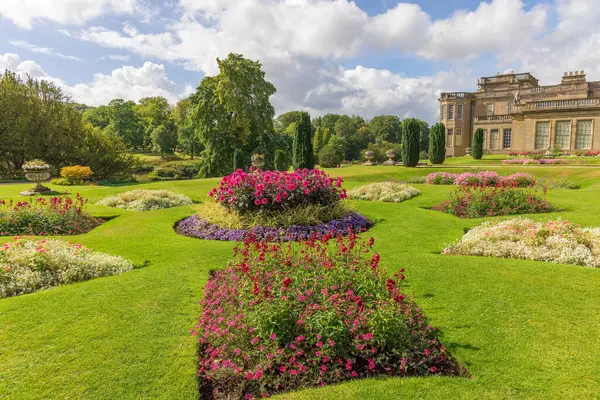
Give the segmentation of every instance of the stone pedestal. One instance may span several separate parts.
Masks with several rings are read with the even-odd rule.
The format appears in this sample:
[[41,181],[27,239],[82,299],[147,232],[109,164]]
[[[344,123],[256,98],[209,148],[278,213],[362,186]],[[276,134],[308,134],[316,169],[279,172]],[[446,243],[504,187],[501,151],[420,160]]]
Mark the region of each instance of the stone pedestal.
[[372,151],[369,151],[365,152],[365,157],[367,161],[361,165],[368,166],[372,166],[377,164],[375,163],[373,163],[372,160],[374,157],[374,152]]
[[386,152],[386,156],[389,158],[382,164],[385,166],[395,166],[396,164],[396,163],[393,159],[395,158],[395,154],[394,150],[389,150]]
[[19,193],[24,196],[45,195],[54,195],[59,193],[47,187],[43,186],[41,182],[46,181],[50,179],[51,175],[49,171],[49,166],[46,165],[46,169],[40,166],[33,168],[29,168],[26,164],[23,168],[25,172],[25,176],[28,180],[36,183],[36,186],[28,190]]

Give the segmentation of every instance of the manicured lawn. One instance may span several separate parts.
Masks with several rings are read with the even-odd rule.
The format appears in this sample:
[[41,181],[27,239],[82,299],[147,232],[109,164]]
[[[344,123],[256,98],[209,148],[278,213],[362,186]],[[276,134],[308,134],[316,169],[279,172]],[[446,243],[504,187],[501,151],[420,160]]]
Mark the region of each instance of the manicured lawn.
[[[452,187],[415,185],[423,194],[400,204],[353,202],[358,210],[379,222],[368,234],[374,236],[383,266],[391,271],[406,267],[408,290],[443,334],[443,341],[472,374],[471,378],[370,379],[280,396],[295,399],[379,399],[418,398],[455,399],[557,398],[592,399],[600,394],[600,271],[582,267],[513,260],[439,255],[440,249],[483,220],[463,220],[427,209],[441,200]],[[200,311],[198,304],[210,270],[224,267],[232,252],[233,243],[201,241],[176,235],[172,229],[174,222],[193,213],[188,207],[141,213],[91,205],[90,209],[96,216],[118,216],[85,235],[67,239],[100,251],[126,257],[137,263],[150,262],[147,267],[122,274],[17,297],[0,300],[0,398],[17,399],[78,398],[103,399],[197,399],[195,339],[188,333]],[[524,170],[540,176],[564,178],[582,184],[581,190],[557,190],[548,192],[548,199],[567,212],[531,216],[541,220],[560,216],[588,226],[600,226],[600,167],[497,167],[502,175]],[[327,171],[344,176],[348,188],[371,182],[425,175],[439,168],[349,167]],[[217,179],[142,184],[137,187],[168,189],[202,201]],[[136,185],[113,187],[71,187],[94,202],[107,195],[133,189]],[[1,198],[15,196],[29,185],[0,186]]]

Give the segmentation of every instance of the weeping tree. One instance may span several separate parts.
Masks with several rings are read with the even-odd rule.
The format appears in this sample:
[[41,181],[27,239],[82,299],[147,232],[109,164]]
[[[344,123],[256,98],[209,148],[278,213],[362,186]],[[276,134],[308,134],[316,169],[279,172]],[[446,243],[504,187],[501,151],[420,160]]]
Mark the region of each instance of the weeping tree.
[[409,119],[405,119],[402,123],[403,140],[402,153],[404,166],[409,167],[415,167],[418,163],[419,159],[421,126],[418,119],[411,118]]
[[437,123],[430,129],[429,136],[429,159],[432,164],[443,164],[445,160],[445,155],[446,151],[445,146],[445,126],[441,123]]
[[482,128],[479,128],[475,131],[473,141],[472,154],[473,158],[478,160],[482,158],[483,154],[483,152],[484,132]]
[[315,161],[313,148],[312,125],[310,120],[310,116],[307,112],[302,112],[299,117],[295,129],[293,143],[293,165],[295,169],[307,168],[310,169],[314,168]]

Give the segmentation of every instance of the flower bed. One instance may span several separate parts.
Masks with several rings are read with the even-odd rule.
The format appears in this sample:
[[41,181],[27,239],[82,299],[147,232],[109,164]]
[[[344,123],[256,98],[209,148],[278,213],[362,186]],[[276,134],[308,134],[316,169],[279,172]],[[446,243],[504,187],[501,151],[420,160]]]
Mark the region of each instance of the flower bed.
[[242,241],[249,237],[255,237],[260,240],[281,241],[295,241],[299,239],[306,239],[315,233],[324,234],[332,231],[336,234],[346,234],[350,231],[356,232],[360,232],[370,228],[373,224],[369,219],[357,213],[351,212],[342,217],[328,222],[314,225],[294,225],[286,227],[274,227],[256,226],[252,228],[245,229],[239,228],[229,228],[214,224],[202,219],[196,214],[177,223],[176,228],[176,232],[182,235],[200,239],[230,241]]
[[450,194],[448,199],[433,207],[432,209],[454,215],[461,218],[474,218],[533,213],[544,213],[556,211],[562,211],[545,200],[538,197],[535,191],[531,189],[525,189],[498,187],[468,186],[462,186]]
[[510,159],[502,160],[502,164],[514,164],[525,165],[532,164],[551,165],[564,164],[566,160],[556,159],[545,159],[543,158],[539,159],[529,158],[518,157]]
[[193,203],[191,199],[186,196],[176,193],[164,190],[153,190],[138,189],[107,197],[96,203],[99,205],[114,207],[137,211],[145,211],[156,210],[174,207],[189,205]]
[[565,220],[553,220],[546,222],[540,222],[522,218],[515,218],[507,220],[487,222],[468,231],[460,241],[445,248],[442,254],[455,255],[472,255],[522,259],[565,264],[570,264],[600,268],[600,228],[584,228]]
[[216,272],[207,283],[201,303],[202,314],[192,332],[199,340],[199,374],[202,398],[223,399],[238,398],[251,399],[308,387],[321,386],[352,379],[380,376],[456,375],[463,371],[451,358],[439,340],[436,329],[429,325],[419,308],[401,289],[403,269],[390,278],[379,267],[379,255],[372,253],[373,240],[361,242],[352,234],[346,238],[327,235],[300,242],[297,246],[290,244],[271,244],[248,239],[241,248],[235,248],[235,257],[226,270]]
[[82,246],[55,239],[37,240],[15,238],[15,240],[4,244],[0,246],[0,298],[29,293],[56,286],[125,272],[133,269],[133,264],[126,259],[94,251]]
[[496,171],[483,171],[475,173],[467,172],[459,174],[453,174],[445,172],[438,172],[427,175],[426,179],[426,183],[430,184],[439,185],[478,186],[491,186],[514,187],[533,187],[536,183],[536,178],[530,174],[520,172],[506,176],[500,176]]
[[215,188],[210,192],[210,196],[223,206],[241,213],[263,210],[278,210],[310,204],[330,205],[346,197],[346,191],[342,187],[342,179],[329,177],[324,171],[316,169],[310,170],[306,169],[298,170],[293,172],[252,170],[248,174],[240,169],[220,180],[219,188]]
[[419,195],[420,191],[413,187],[408,185],[395,182],[378,182],[357,188],[348,192],[348,199],[388,202],[399,203]]
[[77,194],[75,199],[68,197],[32,198],[28,201],[0,200],[0,236],[25,235],[73,235],[85,233],[104,222],[102,219],[91,216],[85,209],[88,200]]

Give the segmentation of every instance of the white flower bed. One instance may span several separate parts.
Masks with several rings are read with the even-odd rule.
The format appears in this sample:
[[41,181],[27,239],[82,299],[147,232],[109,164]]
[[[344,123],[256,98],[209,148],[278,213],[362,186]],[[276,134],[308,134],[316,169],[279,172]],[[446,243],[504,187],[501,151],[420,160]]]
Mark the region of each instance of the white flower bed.
[[600,228],[584,228],[568,221],[559,219],[546,222],[539,222],[523,218],[515,218],[503,221],[492,221],[484,223],[470,230],[456,243],[445,248],[442,253],[448,255],[474,255],[542,261],[555,263],[579,265],[589,267],[600,267]]
[[147,211],[188,205],[192,205],[192,200],[186,196],[176,193],[164,190],[153,190],[138,189],[107,197],[99,201],[97,204],[100,205],[138,211]]
[[419,195],[420,191],[413,187],[408,185],[394,182],[381,182],[377,183],[374,183],[354,189],[348,192],[348,198],[356,200],[363,200],[387,202],[399,203]]
[[32,292],[74,282],[87,280],[103,276],[108,276],[122,273],[133,269],[133,264],[124,258],[93,251],[83,246],[56,239],[36,240],[19,238],[0,246],[0,298]]

